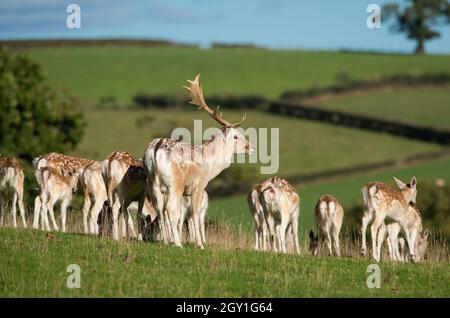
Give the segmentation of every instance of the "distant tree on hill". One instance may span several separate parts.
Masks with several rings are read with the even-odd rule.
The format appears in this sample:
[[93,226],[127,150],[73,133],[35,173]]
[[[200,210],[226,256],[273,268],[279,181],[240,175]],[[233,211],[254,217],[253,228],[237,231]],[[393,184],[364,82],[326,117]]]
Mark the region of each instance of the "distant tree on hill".
[[73,99],[62,96],[54,92],[46,85],[39,65],[28,58],[0,48],[0,154],[5,155],[14,155],[26,160],[30,160],[37,155],[50,151],[66,151],[71,149],[81,140],[84,122],[82,115]]
[[11,52],[0,47],[0,156],[14,156],[21,159],[27,176],[26,180],[29,185],[32,181],[31,161],[34,157],[51,151],[64,152],[74,148],[81,139],[84,126],[84,120],[76,101],[73,97],[62,96],[54,92],[46,85],[39,65],[28,58]]
[[417,41],[417,46],[415,50],[415,54],[421,54],[425,52],[425,41],[441,36],[433,27],[450,23],[450,4],[448,0],[408,0],[409,4],[408,6],[402,7],[395,3],[389,3],[384,5],[382,15],[383,20],[395,19],[395,21],[392,27],[393,31],[406,33],[409,39],[413,39]]

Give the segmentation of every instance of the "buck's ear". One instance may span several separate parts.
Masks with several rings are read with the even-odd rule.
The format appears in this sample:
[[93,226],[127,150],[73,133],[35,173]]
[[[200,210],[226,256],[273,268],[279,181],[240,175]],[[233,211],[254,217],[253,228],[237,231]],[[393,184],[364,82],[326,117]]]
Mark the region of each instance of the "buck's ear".
[[402,190],[406,187],[406,184],[404,183],[400,180],[395,177],[393,177],[395,181],[396,182],[398,187]]
[[417,185],[417,180],[415,176],[413,176],[410,182],[410,184],[411,188],[416,189]]
[[309,235],[310,240],[314,240],[314,234],[312,230],[310,230]]

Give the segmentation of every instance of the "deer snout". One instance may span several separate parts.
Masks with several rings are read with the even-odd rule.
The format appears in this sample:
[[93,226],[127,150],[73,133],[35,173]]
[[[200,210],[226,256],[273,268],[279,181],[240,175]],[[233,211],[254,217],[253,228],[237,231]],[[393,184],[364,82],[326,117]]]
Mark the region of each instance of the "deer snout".
[[255,149],[251,144],[247,142],[245,148],[245,153],[248,154],[252,154],[255,150]]

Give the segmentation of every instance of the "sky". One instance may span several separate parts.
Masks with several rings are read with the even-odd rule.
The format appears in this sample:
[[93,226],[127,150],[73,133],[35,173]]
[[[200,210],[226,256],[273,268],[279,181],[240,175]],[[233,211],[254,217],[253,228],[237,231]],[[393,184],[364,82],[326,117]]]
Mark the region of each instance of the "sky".
[[[366,11],[367,6],[372,3],[382,5],[389,1],[381,0],[192,0],[5,0],[0,0],[0,39],[91,38],[135,38],[162,39],[208,47],[215,42],[253,44],[271,48],[292,49],[336,50],[343,49],[400,52],[411,52],[415,46],[415,42],[407,39],[404,34],[392,33],[389,22],[382,22],[380,29],[369,29],[365,23],[369,15]],[[439,54],[450,54],[450,26],[437,28],[442,34],[440,38],[426,43],[427,52]],[[81,29],[69,29],[66,24],[66,20],[70,13],[65,12],[70,3],[77,3],[81,9]],[[397,0],[400,4],[406,2]]]

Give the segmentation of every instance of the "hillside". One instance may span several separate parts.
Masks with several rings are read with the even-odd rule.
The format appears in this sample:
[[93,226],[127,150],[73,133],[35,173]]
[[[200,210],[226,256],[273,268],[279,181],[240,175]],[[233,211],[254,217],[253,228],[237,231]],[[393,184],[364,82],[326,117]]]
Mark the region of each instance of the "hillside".
[[193,78],[197,73],[201,73],[205,84],[205,94],[261,95],[270,98],[277,98],[283,91],[325,86],[336,82],[336,78],[369,79],[401,73],[417,73],[450,72],[450,56],[432,56],[386,55],[359,53],[245,49],[214,49],[166,48],[110,47],[63,48],[30,49],[27,54],[41,64],[52,85],[56,87],[65,87],[84,100],[95,103],[103,96],[115,96],[121,103],[129,103],[134,95],[139,92],[154,94],[184,94],[180,86],[185,84],[185,79]]
[[[0,229],[0,297],[19,297],[327,297],[414,297],[449,297],[448,282],[450,278],[447,264],[403,264],[381,263],[381,289],[371,289],[366,286],[367,268],[373,261],[359,259],[282,255],[241,250],[213,245],[202,251],[189,246],[182,249],[156,244],[145,244],[133,242],[116,243],[111,240],[74,234],[55,233],[54,238],[47,238],[45,233],[40,231]],[[68,289],[66,283],[69,274],[66,269],[69,264],[78,264],[81,270],[79,289]]]

